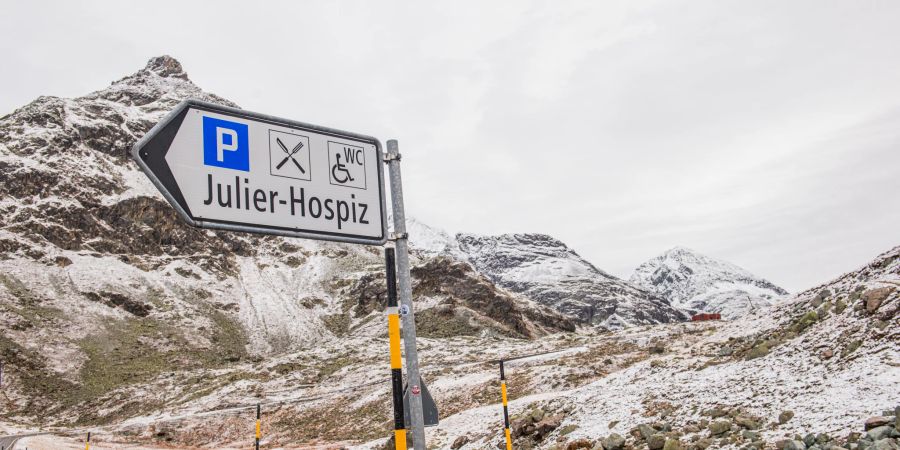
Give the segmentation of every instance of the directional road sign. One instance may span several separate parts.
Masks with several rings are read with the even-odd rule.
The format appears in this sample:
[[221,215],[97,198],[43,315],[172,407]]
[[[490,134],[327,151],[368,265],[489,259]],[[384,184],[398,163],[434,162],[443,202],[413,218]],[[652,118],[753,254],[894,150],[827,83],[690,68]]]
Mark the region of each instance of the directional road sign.
[[386,219],[383,184],[381,145],[375,138],[189,99],[182,103],[159,123],[132,148],[132,157],[188,224],[200,227],[366,244],[382,245],[386,240]]

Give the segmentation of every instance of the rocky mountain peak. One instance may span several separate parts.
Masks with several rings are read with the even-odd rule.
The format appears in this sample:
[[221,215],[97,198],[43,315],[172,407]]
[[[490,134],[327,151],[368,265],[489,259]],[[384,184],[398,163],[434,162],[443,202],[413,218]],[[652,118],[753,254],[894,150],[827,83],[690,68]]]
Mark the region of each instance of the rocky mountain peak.
[[185,73],[181,64],[178,60],[168,55],[162,55],[150,59],[143,70],[149,72],[153,73],[161,77],[168,77],[179,78],[184,80],[188,80],[187,74]]
[[785,290],[766,280],[756,276],[744,269],[732,263],[707,256],[686,247],[677,246],[640,265],[629,280],[635,284],[663,296],[674,306],[693,312],[704,312],[721,313],[728,318],[735,318],[756,309],[769,306],[778,297],[787,294]]
[[507,289],[522,294],[556,310],[581,323],[602,325],[611,328],[619,328],[637,325],[672,322],[684,320],[684,315],[672,307],[656,294],[640,289],[597,268],[559,240],[545,234],[506,234],[495,236],[482,236],[470,234],[458,234],[459,249],[476,269]]

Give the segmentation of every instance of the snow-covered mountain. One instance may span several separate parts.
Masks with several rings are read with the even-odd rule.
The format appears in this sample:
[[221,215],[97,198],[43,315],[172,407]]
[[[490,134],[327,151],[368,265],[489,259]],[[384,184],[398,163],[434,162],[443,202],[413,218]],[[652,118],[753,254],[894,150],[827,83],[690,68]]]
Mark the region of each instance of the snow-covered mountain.
[[771,306],[776,299],[787,294],[785,290],[766,280],[752,274],[746,270],[731,263],[706,256],[684,247],[675,247],[639,266],[630,278],[631,282],[665,298],[675,307],[691,312],[721,313],[724,318],[731,319],[742,316],[754,310]]
[[482,236],[460,233],[457,237],[460,250],[477,270],[509,290],[520,293],[584,323],[599,324],[612,329],[641,325],[682,321],[686,319],[685,314],[673,307],[663,298],[651,292],[632,285],[595,267],[561,242],[547,235],[535,234],[508,234],[497,236]]
[[[42,97],[0,119],[0,359],[4,360],[4,393],[12,402],[0,412],[33,419],[38,413],[52,420],[105,421],[158,406],[149,400],[130,406],[115,397],[125,390],[176,370],[202,372],[351,339],[371,339],[386,333],[380,318],[385,299],[384,262],[381,248],[195,229],[183,223],[126,153],[133,143],[182,100],[192,98],[235,106],[194,86],[176,59],[161,57],[151,59],[145,68],[105,88],[76,99]],[[412,258],[417,320],[422,337],[497,336],[526,339],[574,328],[573,322],[527,298],[499,287],[464,262],[443,253],[442,235],[414,222],[417,249]],[[88,401],[103,405],[101,413],[73,416],[92,409],[72,407]]]

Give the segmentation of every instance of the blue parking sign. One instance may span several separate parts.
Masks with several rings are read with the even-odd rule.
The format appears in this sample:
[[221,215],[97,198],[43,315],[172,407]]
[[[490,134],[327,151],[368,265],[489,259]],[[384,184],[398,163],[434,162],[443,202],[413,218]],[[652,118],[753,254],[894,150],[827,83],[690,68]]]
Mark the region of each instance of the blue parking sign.
[[225,168],[249,172],[249,162],[248,125],[241,123],[203,116],[203,148],[205,165]]

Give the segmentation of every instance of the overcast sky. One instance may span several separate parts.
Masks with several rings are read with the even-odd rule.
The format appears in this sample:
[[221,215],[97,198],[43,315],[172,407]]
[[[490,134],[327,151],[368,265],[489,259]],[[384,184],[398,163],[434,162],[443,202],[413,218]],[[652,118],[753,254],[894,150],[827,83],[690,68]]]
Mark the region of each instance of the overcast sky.
[[476,233],[541,232],[560,238],[600,268],[627,279],[636,265],[677,244],[736,263],[792,291],[808,288],[855,268],[900,243],[900,1],[706,1],[376,2],[162,1],[145,2],[5,2],[0,17],[0,116],[42,95],[79,96],[142,68],[150,57],[167,53],[179,59],[195,84],[252,110],[400,141],[408,213],[435,227]]

